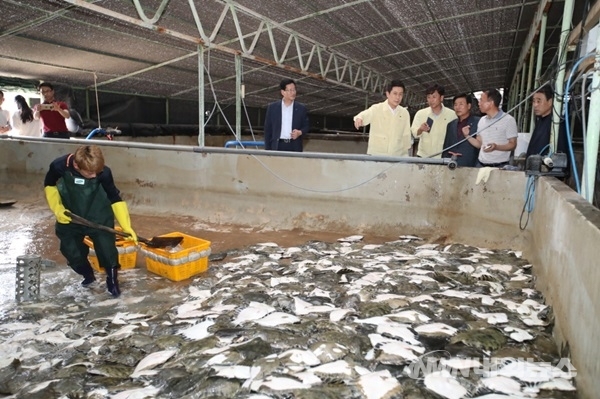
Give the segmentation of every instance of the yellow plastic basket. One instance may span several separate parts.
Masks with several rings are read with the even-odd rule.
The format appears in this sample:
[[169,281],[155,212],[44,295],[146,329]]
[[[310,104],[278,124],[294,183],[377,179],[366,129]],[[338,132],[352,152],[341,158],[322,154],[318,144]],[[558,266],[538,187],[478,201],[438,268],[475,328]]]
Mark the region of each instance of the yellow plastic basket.
[[[117,238],[116,243],[118,254],[118,260],[121,270],[135,268],[137,259],[137,245],[132,241],[124,240]],[[93,269],[97,272],[103,273],[106,271],[100,265],[94,249],[93,241],[87,235],[84,239],[84,243],[91,249],[88,255],[88,259]]]
[[208,270],[208,257],[211,253],[210,244],[212,242],[178,232],[174,232],[161,235],[161,237],[168,237],[181,236],[184,238],[177,248],[182,248],[176,252],[172,252],[168,249],[162,248],[158,248],[142,247],[141,249],[145,256],[147,269],[151,272],[167,278],[173,281],[181,281]]

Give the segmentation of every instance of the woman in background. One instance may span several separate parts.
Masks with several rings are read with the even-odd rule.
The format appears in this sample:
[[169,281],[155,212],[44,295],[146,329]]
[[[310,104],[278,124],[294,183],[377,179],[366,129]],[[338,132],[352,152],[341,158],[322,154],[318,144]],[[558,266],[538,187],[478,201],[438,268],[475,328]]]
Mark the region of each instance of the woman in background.
[[39,120],[34,120],[33,111],[29,106],[25,98],[18,94],[15,99],[18,109],[12,116],[12,125],[14,133],[22,136],[37,137],[42,137],[41,130],[41,125]]

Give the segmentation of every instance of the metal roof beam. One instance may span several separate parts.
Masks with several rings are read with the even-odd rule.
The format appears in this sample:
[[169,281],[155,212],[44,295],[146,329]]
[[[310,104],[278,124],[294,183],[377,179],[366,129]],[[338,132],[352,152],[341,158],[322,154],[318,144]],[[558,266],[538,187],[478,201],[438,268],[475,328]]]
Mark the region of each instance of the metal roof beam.
[[[236,28],[238,42],[242,51],[211,42],[202,29],[201,17],[197,12],[193,0],[189,0],[200,37],[196,37],[185,34],[135,18],[89,3],[83,0],[62,0],[68,3],[128,23],[199,45],[234,55],[239,54],[254,61],[268,65],[277,67],[320,80],[325,80],[331,83],[360,91],[364,90],[362,86],[353,85],[352,79],[347,78],[345,73],[348,68],[357,67],[359,63],[331,50],[327,47],[306,37],[236,3],[225,1],[225,6],[232,18]],[[255,44],[265,29],[269,32],[274,59],[270,60],[253,54],[254,48],[246,46],[237,15],[238,10],[261,21],[259,29],[252,33]],[[300,61],[303,66],[299,68],[285,64],[288,51],[292,43],[296,43],[297,57],[301,61],[303,54],[300,47],[300,41],[312,47],[308,54],[314,54],[315,52],[328,53],[334,60],[336,76],[335,80],[327,76],[328,68],[311,69],[312,56],[306,62]],[[289,35],[283,51],[278,51],[277,44],[273,36],[275,31]],[[382,76],[376,82],[386,83],[386,78]],[[341,71],[337,68],[341,63],[343,66]],[[378,72],[372,71],[373,76]]]

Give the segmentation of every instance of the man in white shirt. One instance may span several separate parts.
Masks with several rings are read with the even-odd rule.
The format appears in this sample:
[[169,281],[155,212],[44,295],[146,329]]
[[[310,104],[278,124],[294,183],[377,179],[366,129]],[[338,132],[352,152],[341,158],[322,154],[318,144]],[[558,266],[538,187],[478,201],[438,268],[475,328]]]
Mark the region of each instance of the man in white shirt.
[[4,92],[0,90],[0,134],[6,133],[11,130],[11,126],[9,122],[10,118],[10,114],[8,110],[4,110],[2,109],[2,105],[4,101]]
[[309,126],[308,111],[304,105],[295,101],[297,92],[294,80],[290,79],[283,79],[280,83],[280,91],[283,99],[269,104],[267,110],[265,120],[264,133],[265,149],[270,150],[303,152],[303,147],[302,139],[309,132]]
[[515,149],[517,144],[518,130],[516,122],[514,118],[500,109],[500,105],[503,97],[497,89],[489,89],[482,92],[479,104],[481,112],[487,114],[478,121],[477,136],[468,140],[471,144],[481,149],[479,154],[477,167],[502,167],[509,164],[511,151]]

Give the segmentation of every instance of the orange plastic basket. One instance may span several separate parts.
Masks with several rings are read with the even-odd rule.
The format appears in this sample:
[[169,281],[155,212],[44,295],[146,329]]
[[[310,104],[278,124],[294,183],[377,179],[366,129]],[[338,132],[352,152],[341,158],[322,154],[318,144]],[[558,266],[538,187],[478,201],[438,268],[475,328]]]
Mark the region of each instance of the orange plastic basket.
[[[122,270],[135,268],[137,259],[137,246],[134,242],[117,238],[116,243],[118,254],[118,260]],[[91,249],[88,255],[88,259],[93,269],[97,272],[103,273],[106,271],[100,265],[94,249],[93,241],[87,235],[84,239],[84,243]]]
[[212,242],[178,232],[160,235],[166,237],[182,236],[184,240],[174,249],[180,249],[175,252],[164,248],[158,248],[142,247],[141,249],[145,256],[146,268],[151,272],[167,278],[173,281],[181,281],[206,271],[208,268],[208,257],[211,251],[210,246]]

